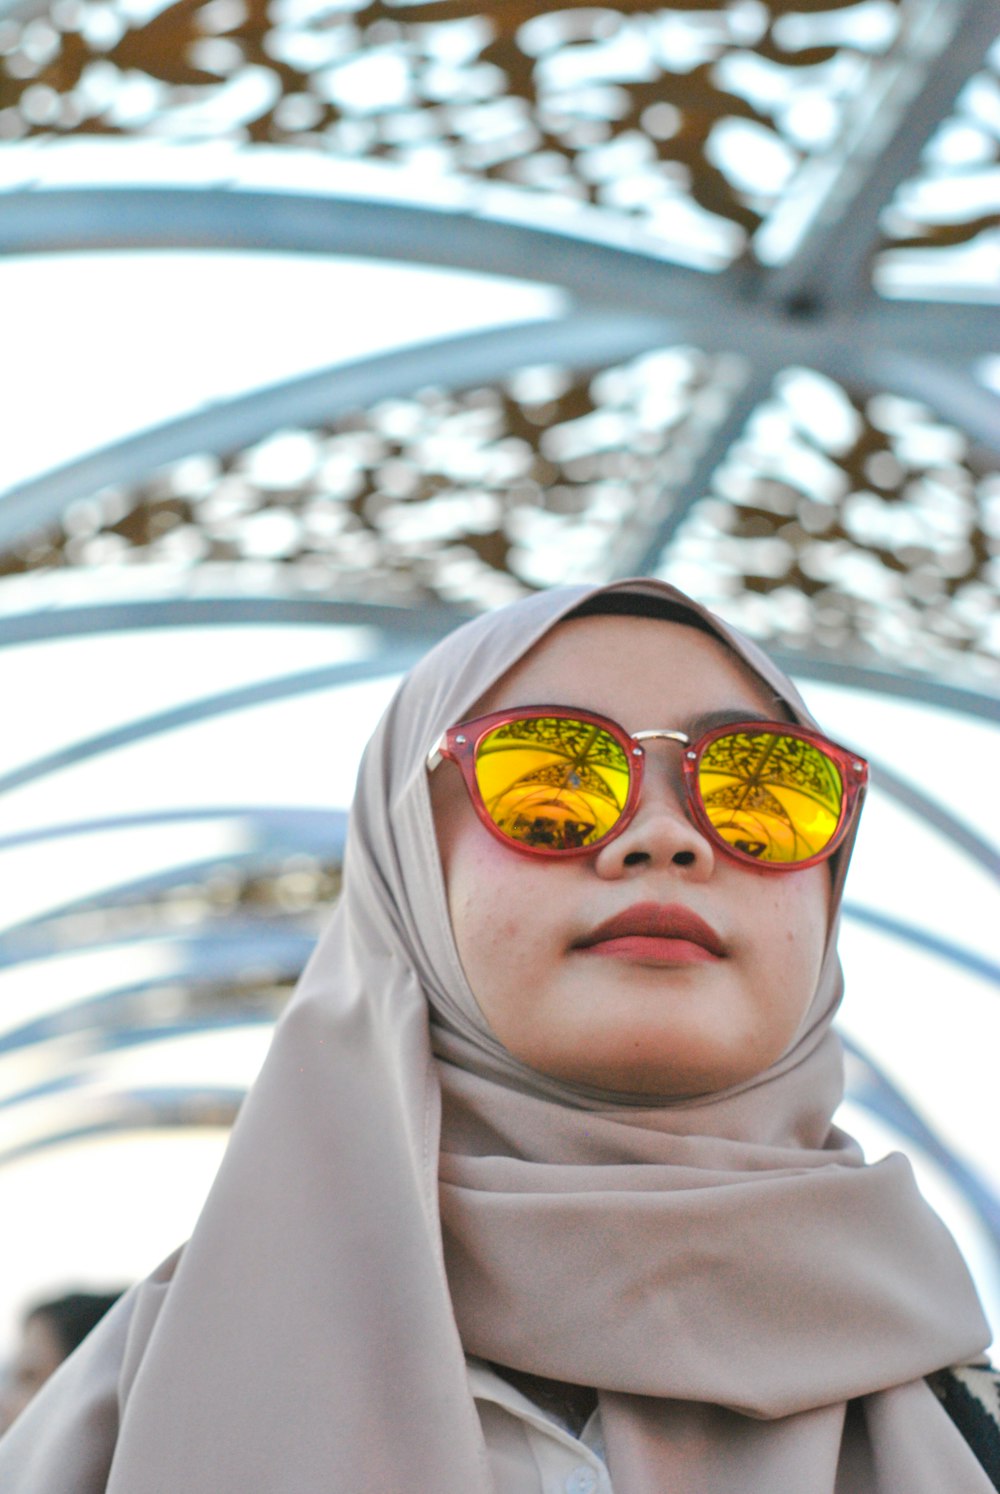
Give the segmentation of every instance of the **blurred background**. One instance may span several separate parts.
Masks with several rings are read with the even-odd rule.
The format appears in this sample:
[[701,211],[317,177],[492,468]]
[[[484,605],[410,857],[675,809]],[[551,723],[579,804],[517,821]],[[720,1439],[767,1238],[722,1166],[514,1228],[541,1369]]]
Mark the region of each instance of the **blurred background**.
[[112,1291],[147,1271],[189,1232],[270,1033],[337,892],[346,816],[360,749],[402,672],[461,618],[548,585],[648,573],[676,582],[758,639],[790,670],[828,731],[872,758],[875,780],[849,885],[844,940],[849,1091],[842,1118],[873,1157],[902,1146],[964,1247],[995,1325],[1000,1324],[1000,1160],[995,1143],[1000,1017],[996,936],[1000,683],[1000,21],[993,0],[748,0],[660,5],[425,0],[0,0],[0,1217],[0,1361],[10,1355],[24,1305],[75,1287]]

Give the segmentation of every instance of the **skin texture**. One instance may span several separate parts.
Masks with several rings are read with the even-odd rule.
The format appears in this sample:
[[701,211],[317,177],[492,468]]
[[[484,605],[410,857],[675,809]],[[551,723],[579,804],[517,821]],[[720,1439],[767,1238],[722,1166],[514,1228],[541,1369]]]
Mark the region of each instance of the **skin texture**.
[[[808,1010],[822,959],[829,912],[829,877],[825,865],[783,875],[736,863],[711,845],[687,815],[681,782],[681,747],[673,742],[648,741],[644,786],[637,814],[622,833],[591,856],[557,862],[507,849],[479,823],[456,765],[446,762],[432,774],[431,789],[454,938],[469,983],[490,1029],[513,1056],[545,1074],[611,1090],[678,1098],[718,1092],[762,1073],[790,1048]],[[638,617],[599,616],[563,622],[483,697],[469,716],[514,706],[548,703],[585,707],[619,721],[630,732],[653,728],[689,729],[706,713],[728,710],[779,719],[784,713],[756,678],[718,640],[685,625]],[[619,945],[613,953],[574,947],[600,924],[640,902],[679,905],[703,918],[723,940],[722,958],[692,957],[690,948],[671,951]]]

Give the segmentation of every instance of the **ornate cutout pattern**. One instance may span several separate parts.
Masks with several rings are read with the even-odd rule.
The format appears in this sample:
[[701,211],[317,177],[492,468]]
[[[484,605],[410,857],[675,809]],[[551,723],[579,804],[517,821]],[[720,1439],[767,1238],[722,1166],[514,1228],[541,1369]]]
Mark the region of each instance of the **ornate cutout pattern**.
[[530,588],[599,574],[614,564],[620,542],[653,529],[724,391],[717,380],[727,361],[680,349],[663,351],[582,379],[556,367],[524,369],[501,386],[451,394],[433,390],[339,419],[320,431],[286,431],[225,459],[198,455],[163,469],[133,491],[107,490],[68,509],[59,530],[27,538],[0,560],[0,576],[57,566],[113,567],[147,561],[185,568],[215,562],[258,566],[282,589],[405,603],[434,599],[479,607],[493,606]]
[[915,402],[884,394],[856,400],[833,381],[799,368],[778,379],[772,399],[761,405],[715,475],[712,494],[697,502],[656,572],[695,593],[753,635],[777,647],[802,648],[879,666],[963,676],[983,686],[999,676],[998,543],[1000,536],[1000,472],[983,468],[963,434]]
[[347,0],[334,6],[313,0],[187,0],[160,7],[131,0],[52,0],[47,10],[25,21],[0,19],[0,139],[69,134],[136,135],[187,143],[222,139],[250,144],[296,144],[345,159],[396,163],[412,180],[497,183],[601,208],[604,214],[641,225],[647,241],[699,263],[721,265],[732,259],[793,181],[804,162],[830,145],[880,59],[898,42],[908,20],[900,0],[805,4],[800,0],[750,0],[714,7],[685,0],[654,8],[627,0],[588,9],[544,0],[488,8],[461,0]]

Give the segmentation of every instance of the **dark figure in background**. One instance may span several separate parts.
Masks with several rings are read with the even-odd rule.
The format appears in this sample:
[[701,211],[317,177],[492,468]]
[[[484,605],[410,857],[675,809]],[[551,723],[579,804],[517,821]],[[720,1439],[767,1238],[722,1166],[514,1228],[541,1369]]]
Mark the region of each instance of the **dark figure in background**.
[[107,1293],[73,1292],[60,1297],[35,1304],[24,1314],[21,1324],[21,1336],[4,1386],[0,1395],[0,1433],[6,1430],[54,1371],[82,1341],[118,1298],[120,1292]]

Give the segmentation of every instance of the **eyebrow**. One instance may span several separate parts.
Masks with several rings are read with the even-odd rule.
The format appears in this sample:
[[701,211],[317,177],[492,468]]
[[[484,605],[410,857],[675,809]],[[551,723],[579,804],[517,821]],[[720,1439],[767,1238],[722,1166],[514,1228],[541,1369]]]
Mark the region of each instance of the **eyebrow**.
[[[776,716],[743,707],[741,708],[725,708],[701,714],[691,719],[688,724],[688,733],[695,741],[705,733],[717,727],[749,721],[767,723],[782,719]],[[775,701],[776,708],[781,703]]]

